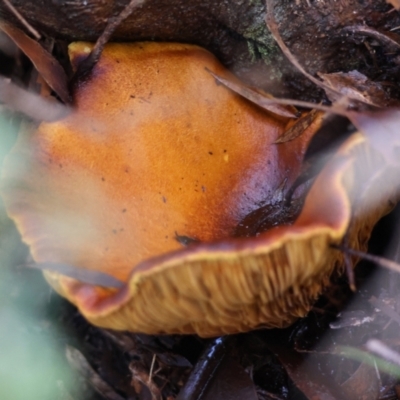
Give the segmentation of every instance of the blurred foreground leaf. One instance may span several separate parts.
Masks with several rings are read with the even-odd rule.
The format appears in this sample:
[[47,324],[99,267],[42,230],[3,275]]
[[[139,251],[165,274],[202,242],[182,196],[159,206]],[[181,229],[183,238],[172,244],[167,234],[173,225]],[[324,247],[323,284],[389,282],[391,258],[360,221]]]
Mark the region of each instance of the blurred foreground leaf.
[[346,346],[337,346],[337,353],[343,356],[368,365],[372,367],[377,367],[380,371],[393,376],[400,378],[400,367],[389,362],[379,357],[372,355],[368,352],[359,349],[354,347]]
[[[62,338],[66,335],[57,328],[57,321],[49,317],[49,290],[40,273],[17,267],[27,260],[28,252],[26,248],[21,242],[20,237],[12,221],[7,216],[0,200],[0,399],[9,400],[70,400],[68,392],[71,385],[73,376],[64,356],[64,344]],[[0,115],[0,165],[14,143],[19,123],[11,117]]]

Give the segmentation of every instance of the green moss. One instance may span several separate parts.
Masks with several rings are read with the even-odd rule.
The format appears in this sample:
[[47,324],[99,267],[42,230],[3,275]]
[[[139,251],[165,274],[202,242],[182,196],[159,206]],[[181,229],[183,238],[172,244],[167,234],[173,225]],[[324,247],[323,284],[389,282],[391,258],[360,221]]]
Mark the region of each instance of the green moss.
[[247,41],[249,52],[254,62],[259,59],[264,60],[268,65],[277,54],[278,47],[272,36],[267,29],[265,22],[265,10],[263,5],[260,0],[250,0],[250,4],[257,8],[251,25],[247,26],[241,33]]
[[265,0],[249,0],[249,4],[252,6],[258,7],[264,11],[265,9]]

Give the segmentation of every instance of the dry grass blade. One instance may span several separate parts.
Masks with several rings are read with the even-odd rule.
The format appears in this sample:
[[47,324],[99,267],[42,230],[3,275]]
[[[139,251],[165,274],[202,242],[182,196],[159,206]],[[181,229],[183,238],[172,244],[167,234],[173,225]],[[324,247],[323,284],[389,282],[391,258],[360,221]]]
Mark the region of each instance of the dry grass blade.
[[[208,72],[219,82],[231,90],[264,109],[268,111],[273,112],[276,114],[282,115],[281,111],[272,111],[272,106],[280,105],[291,106],[295,106],[312,109],[315,109],[326,112],[348,117],[348,112],[339,104],[335,104],[331,106],[326,106],[319,104],[293,99],[287,99],[269,98],[249,87],[226,79],[210,71]],[[294,118],[293,113],[289,112],[292,118]],[[287,111],[286,112],[286,116],[288,116]],[[273,109],[277,110],[277,108]],[[297,117],[296,113],[295,117]]]
[[7,7],[15,16],[28,31],[38,40],[42,37],[41,36],[37,30],[32,27],[17,9],[13,6],[9,0],[2,0],[3,2]]
[[[207,70],[216,80],[236,93],[247,99],[253,103],[258,105],[264,109],[271,112],[284,117],[297,118],[299,115],[298,111],[291,105],[287,105],[283,106],[273,100],[276,100],[271,96],[266,93],[260,92],[241,83],[235,82],[221,77],[211,71],[207,69]],[[272,102],[268,101],[272,99]]]
[[[162,394],[160,389],[158,386],[150,376],[149,371],[144,368],[141,363],[136,360],[131,362],[129,366],[132,381],[131,384],[135,390],[137,394],[143,393],[143,388],[147,388],[149,393],[146,399],[157,400],[163,400]],[[143,397],[139,395],[141,400]]]
[[70,110],[71,109],[57,101],[51,101],[43,98],[33,93],[27,91],[15,85],[8,79],[0,77],[0,102],[2,102],[9,108],[15,111],[18,111],[35,120],[51,122],[64,118],[69,114]]
[[72,265],[60,263],[52,263],[39,263],[25,264],[26,267],[38,269],[42,270],[46,270],[59,273],[66,276],[79,280],[81,282],[86,283],[92,285],[111,288],[120,288],[124,285],[122,282],[108,274],[102,272],[79,268]]
[[59,97],[63,102],[67,104],[71,102],[70,95],[68,89],[66,73],[58,61],[37,42],[29,37],[19,29],[4,22],[0,22],[0,29],[10,37],[21,50],[32,62],[37,70],[45,81],[50,87]]

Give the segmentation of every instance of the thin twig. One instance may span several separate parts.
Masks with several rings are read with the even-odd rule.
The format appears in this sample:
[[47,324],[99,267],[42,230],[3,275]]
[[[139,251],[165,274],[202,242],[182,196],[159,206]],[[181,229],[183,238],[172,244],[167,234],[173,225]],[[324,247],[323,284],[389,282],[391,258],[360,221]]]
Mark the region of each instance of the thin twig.
[[351,260],[350,255],[345,253],[344,256],[344,261],[346,272],[346,273],[348,280],[349,286],[352,292],[356,292],[355,275],[354,276],[353,264]]
[[153,355],[151,364],[150,369],[148,381],[148,384],[150,384],[152,380],[154,368],[155,363],[157,355],[155,352]]
[[334,103],[330,106],[325,106],[321,104],[292,99],[268,98],[250,88],[243,89],[243,85],[237,83],[226,79],[210,71],[209,71],[217,81],[250,101],[267,110],[270,111],[269,105],[277,104],[295,106],[323,111],[330,113],[348,117],[349,113],[342,107],[340,102]]
[[70,365],[81,375],[89,381],[94,389],[100,394],[102,398],[105,398],[109,400],[123,400],[127,397],[123,397],[116,392],[113,387],[108,384],[97,372],[91,365],[83,354],[78,350],[71,346],[67,345],[66,348],[66,357]]
[[342,94],[333,89],[307,72],[294,56],[284,42],[280,35],[278,27],[274,17],[273,10],[274,9],[273,0],[266,0],[266,15],[265,19],[267,27],[282,51],[292,64],[305,76],[316,85],[321,88],[328,92],[331,92],[336,95],[342,96]]
[[31,26],[28,22],[17,9],[13,6],[9,0],[2,0],[3,2],[7,7],[15,16],[21,23],[37,40],[41,40],[41,36],[38,31]]
[[[331,86],[309,74],[299,62],[286,45],[280,35],[278,27],[274,17],[273,10],[274,7],[273,0],[266,0],[266,5],[267,9],[265,19],[267,27],[284,54],[295,67],[307,78],[316,85],[324,90],[329,99],[333,101],[332,99],[338,99],[338,101],[334,101],[334,103],[350,105],[348,102],[349,100],[359,106],[361,105],[365,107],[365,105],[370,106],[368,102],[364,101],[357,97],[353,97],[350,95],[345,95]],[[371,34],[371,32],[365,29],[365,33],[369,32]],[[386,41],[388,40],[387,35],[385,35]]]
[[[344,261],[346,272],[346,274],[348,278],[350,288],[352,292],[356,292],[355,276],[353,267],[353,263],[351,259],[351,255],[347,252],[344,252]],[[349,238],[349,232],[347,231],[343,239],[344,247],[348,248]]]
[[400,264],[386,258],[370,254],[360,251],[356,250],[340,245],[332,245],[332,247],[347,253],[375,263],[383,267],[396,272],[400,273]]
[[[382,32],[378,30],[372,28],[365,25],[353,25],[351,26],[347,26],[342,29],[342,31],[349,32],[353,34],[357,34],[357,33],[369,36],[386,45],[398,50],[400,48],[400,44],[399,40],[395,37],[388,34],[388,32]],[[397,28],[394,28],[389,31],[392,31]]]
[[83,76],[90,72],[94,66],[98,61],[105,46],[110,39],[112,35],[118,27],[133,11],[137,7],[143,4],[147,0],[131,0],[125,7],[118,16],[109,19],[105,28],[103,32],[97,40],[91,52],[87,58],[80,64],[73,80],[78,79]]

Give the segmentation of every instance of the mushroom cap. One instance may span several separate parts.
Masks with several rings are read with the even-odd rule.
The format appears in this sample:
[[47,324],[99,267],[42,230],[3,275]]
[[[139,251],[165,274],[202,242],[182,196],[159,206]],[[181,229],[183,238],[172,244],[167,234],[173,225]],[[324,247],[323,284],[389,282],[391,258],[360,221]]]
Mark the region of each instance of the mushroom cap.
[[[175,237],[180,235],[206,242],[230,236],[240,219],[268,200],[273,202],[276,190],[285,182],[288,188],[298,172],[304,150],[318,122],[305,132],[302,139],[279,146],[271,145],[282,132],[288,120],[271,115],[217,83],[205,68],[234,79],[209,52],[199,47],[181,44],[136,43],[107,45],[91,76],[74,90],[75,112],[57,123],[42,123],[36,131],[22,134],[3,167],[2,192],[9,215],[15,220],[36,262],[61,262],[108,273],[125,282],[134,265],[144,260],[182,247]],[[75,43],[70,46],[71,61],[75,67],[90,51],[93,45],[86,43]]]
[[[54,272],[46,272],[47,279],[58,292],[72,301],[89,320],[98,326],[148,333],[197,333],[203,337],[244,331],[262,326],[283,327],[304,315],[327,282],[332,271],[341,261],[341,254],[329,246],[342,240],[352,218],[353,189],[358,171],[356,152],[366,153],[370,151],[362,136],[354,136],[324,170],[307,197],[305,206],[295,225],[275,228],[254,238],[231,239],[236,225],[248,214],[263,205],[276,202],[285,186],[288,190],[298,174],[307,144],[320,123],[320,118],[295,140],[278,145],[273,144],[284,131],[288,121],[264,111],[217,83],[206,69],[229,79],[234,79],[211,54],[199,47],[181,44],[137,43],[133,44],[109,44],[89,77],[74,89],[75,111],[60,122],[42,123],[35,132],[23,132],[5,162],[1,180],[1,191],[8,213],[15,221],[36,262],[69,264],[86,269],[105,272],[127,283],[118,291],[88,285]],[[363,246],[375,222],[388,208],[386,203],[369,214],[366,224],[351,223],[351,244],[358,249]],[[87,43],[73,43],[70,48],[71,61],[75,67],[93,46]],[[184,249],[176,239],[177,234],[203,242]]]

